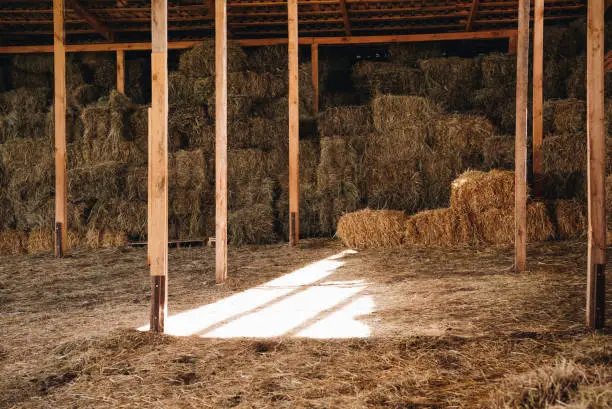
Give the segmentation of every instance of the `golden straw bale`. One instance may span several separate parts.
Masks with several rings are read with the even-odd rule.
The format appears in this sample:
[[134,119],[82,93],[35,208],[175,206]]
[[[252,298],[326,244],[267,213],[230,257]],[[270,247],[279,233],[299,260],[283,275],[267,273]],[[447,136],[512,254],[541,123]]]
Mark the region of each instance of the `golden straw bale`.
[[514,189],[515,181],[514,172],[510,171],[494,170],[489,172],[475,171],[467,171],[460,175],[452,184],[451,188],[450,207],[460,211],[465,211],[478,213],[490,208],[504,208],[513,206],[514,202]]
[[85,241],[84,243],[87,248],[92,249],[96,249],[101,247],[101,245],[102,231],[98,229],[92,228],[90,228],[87,232],[85,237]]
[[31,232],[28,237],[27,245],[27,249],[29,254],[35,254],[49,252],[53,252],[54,248],[54,232],[50,230],[37,229]]
[[127,235],[123,232],[117,232],[106,230],[102,233],[100,241],[101,247],[119,247],[124,246],[128,243],[128,239]]
[[462,214],[450,208],[442,208],[440,209],[428,210],[420,212],[410,217],[405,224],[405,244],[409,246],[428,246],[447,247],[460,245],[470,243],[474,241],[474,232],[467,218]]
[[586,211],[583,204],[575,200],[557,200],[553,202],[554,220],[554,225],[555,225],[558,238],[563,239],[570,239],[584,237],[586,233],[587,222]]
[[8,230],[10,231],[0,231],[0,256],[8,256],[22,254],[27,251],[27,235],[22,232]]
[[341,238],[346,246],[358,248],[368,248],[398,246],[402,244],[407,216],[403,211],[385,210],[376,210],[364,209],[359,211],[342,215],[339,220],[336,235]]

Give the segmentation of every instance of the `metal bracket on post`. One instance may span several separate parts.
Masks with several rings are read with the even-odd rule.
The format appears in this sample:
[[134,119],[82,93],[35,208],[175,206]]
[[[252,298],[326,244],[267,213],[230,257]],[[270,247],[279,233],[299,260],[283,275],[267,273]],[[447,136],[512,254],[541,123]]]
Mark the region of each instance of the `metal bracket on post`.
[[63,257],[62,234],[62,223],[58,221],[55,225],[55,255],[58,259]]
[[605,264],[596,264],[594,269],[596,273],[596,281],[595,320],[595,329],[603,329],[605,322]]
[[297,242],[295,225],[296,227],[296,212],[291,212],[290,217],[289,236],[290,245],[291,247],[295,246]]

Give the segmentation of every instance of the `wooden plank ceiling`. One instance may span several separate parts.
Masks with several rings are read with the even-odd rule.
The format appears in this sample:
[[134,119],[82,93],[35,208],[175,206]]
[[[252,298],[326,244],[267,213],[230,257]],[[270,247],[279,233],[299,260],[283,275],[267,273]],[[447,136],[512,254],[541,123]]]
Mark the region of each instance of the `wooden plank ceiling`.
[[[518,1],[486,0],[299,0],[299,37],[380,35],[491,30],[517,27]],[[67,0],[66,27],[69,44],[88,43],[150,41],[151,14],[149,0]],[[52,0],[0,0],[0,45],[37,45],[53,43]],[[287,36],[287,5],[285,0],[228,0],[228,29],[230,38],[239,39],[275,38]],[[214,0],[169,0],[168,15],[169,41],[208,39],[213,36],[214,22]],[[585,0],[546,0],[545,19],[549,22],[567,22],[586,15]]]

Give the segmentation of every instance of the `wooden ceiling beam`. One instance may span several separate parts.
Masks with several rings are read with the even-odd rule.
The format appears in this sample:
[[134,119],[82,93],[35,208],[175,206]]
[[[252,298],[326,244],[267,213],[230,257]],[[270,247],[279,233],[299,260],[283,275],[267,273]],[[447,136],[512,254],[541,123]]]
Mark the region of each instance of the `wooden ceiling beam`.
[[466,26],[466,31],[471,31],[473,22],[478,12],[479,2],[480,4],[479,0],[473,0],[472,3],[470,10],[469,15]]
[[74,10],[76,14],[80,16],[84,20],[101,35],[105,38],[110,41],[114,41],[115,37],[114,33],[103,23],[95,16],[80,4],[78,0],[69,0],[68,2],[70,7]]

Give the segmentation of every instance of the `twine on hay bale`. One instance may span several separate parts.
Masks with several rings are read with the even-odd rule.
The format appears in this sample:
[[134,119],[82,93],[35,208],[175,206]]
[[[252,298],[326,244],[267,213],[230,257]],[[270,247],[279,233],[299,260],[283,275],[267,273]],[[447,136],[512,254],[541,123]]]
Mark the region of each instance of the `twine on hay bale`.
[[576,200],[557,200],[552,203],[553,211],[553,220],[557,234],[559,239],[571,239],[584,237],[586,234],[587,221],[586,214],[586,210],[582,204]]
[[396,96],[386,95],[375,98],[372,102],[372,112],[375,129],[380,132],[386,132],[404,129],[405,127],[417,124],[432,125],[437,117],[442,114],[442,110],[437,104],[426,98],[414,96]]
[[27,236],[25,233],[18,231],[10,231],[0,231],[0,256],[10,256],[22,254],[26,253],[27,247]]
[[474,213],[480,213],[486,209],[512,207],[514,203],[515,177],[512,171],[493,170],[489,172],[475,171],[468,171],[463,173],[457,177],[451,186],[450,207],[459,211],[466,211]]
[[228,219],[228,238],[231,244],[237,245],[248,244],[262,244],[275,242],[276,238],[274,231],[274,219],[273,210],[270,205],[260,204],[256,204],[252,206],[247,206],[237,210],[229,212]]
[[450,208],[442,208],[440,209],[428,210],[420,212],[410,217],[405,224],[404,241],[407,246],[425,246],[448,247],[462,244],[466,244],[472,241],[473,233],[472,228],[467,218],[463,215]]
[[344,214],[339,220],[336,234],[347,246],[362,249],[369,248],[399,246],[403,243],[404,228],[407,217],[404,212],[391,210],[376,210],[364,209],[356,212]]
[[515,141],[513,137],[509,136],[491,136],[484,141],[483,148],[484,166],[488,169],[498,169],[513,170],[515,163]]
[[365,134],[371,131],[373,126],[372,119],[372,112],[370,106],[364,105],[359,106],[346,106],[327,109],[319,114],[318,119],[318,126],[320,137],[350,136],[357,134]]
[[[180,56],[179,63],[179,70],[184,74],[190,77],[211,77],[215,75],[215,43],[211,40],[207,40],[186,51]],[[233,42],[229,42],[227,46],[227,72],[239,72],[244,70],[246,66],[246,56],[242,48]]]

